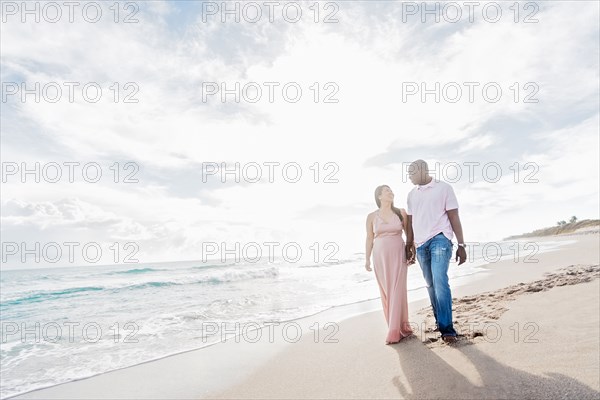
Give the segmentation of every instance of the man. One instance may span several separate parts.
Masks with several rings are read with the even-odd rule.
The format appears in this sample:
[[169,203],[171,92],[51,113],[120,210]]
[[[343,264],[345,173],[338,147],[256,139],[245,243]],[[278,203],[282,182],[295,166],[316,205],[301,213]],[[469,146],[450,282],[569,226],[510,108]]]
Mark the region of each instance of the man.
[[455,255],[461,266],[467,258],[461,223],[458,212],[458,203],[452,187],[445,182],[434,180],[429,174],[427,163],[421,159],[411,163],[408,171],[411,182],[417,186],[409,192],[407,202],[407,234],[406,251],[407,259],[414,262],[416,247],[416,256],[421,268],[427,287],[437,326],[445,343],[455,343],[457,334],[453,327],[452,312],[452,297],[447,274],[450,259],[452,255],[452,243],[453,233],[457,235],[458,247]]

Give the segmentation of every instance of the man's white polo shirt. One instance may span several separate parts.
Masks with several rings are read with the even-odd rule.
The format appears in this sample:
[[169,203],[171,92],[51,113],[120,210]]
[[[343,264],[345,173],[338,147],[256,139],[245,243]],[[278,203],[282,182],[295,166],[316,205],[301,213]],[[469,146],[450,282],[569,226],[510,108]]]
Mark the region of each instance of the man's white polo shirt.
[[407,214],[412,216],[412,224],[414,235],[415,246],[418,247],[439,233],[443,233],[449,240],[453,240],[453,231],[446,211],[458,208],[458,201],[452,188],[447,182],[433,180],[425,185],[418,185],[409,192],[407,202]]

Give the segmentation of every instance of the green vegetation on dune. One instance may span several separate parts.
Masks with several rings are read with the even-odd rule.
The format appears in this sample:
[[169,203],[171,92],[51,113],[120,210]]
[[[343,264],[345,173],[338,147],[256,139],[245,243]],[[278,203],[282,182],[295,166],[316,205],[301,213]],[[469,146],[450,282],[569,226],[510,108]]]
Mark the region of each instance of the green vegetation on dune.
[[593,227],[600,228],[600,220],[584,220],[578,221],[576,217],[572,217],[569,222],[561,221],[557,222],[557,226],[549,227],[536,230],[528,233],[510,236],[503,240],[508,240],[520,238],[550,236],[571,233],[583,228]]

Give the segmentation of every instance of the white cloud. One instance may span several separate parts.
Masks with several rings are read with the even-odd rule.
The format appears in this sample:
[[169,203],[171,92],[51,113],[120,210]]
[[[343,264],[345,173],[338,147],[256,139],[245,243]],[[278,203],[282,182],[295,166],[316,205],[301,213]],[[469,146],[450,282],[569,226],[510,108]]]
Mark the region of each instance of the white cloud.
[[[87,238],[134,240],[144,244],[144,257],[166,259],[194,258],[203,240],[259,240],[338,241],[348,253],[362,250],[364,214],[373,209],[372,192],[377,185],[388,182],[395,191],[401,206],[411,185],[402,181],[401,162],[423,157],[444,161],[496,161],[505,164],[537,162],[541,183],[527,186],[511,183],[508,175],[498,184],[456,184],[466,231],[472,239],[495,239],[552,222],[563,213],[597,217],[598,170],[598,8],[588,7],[584,13],[575,5],[563,2],[541,5],[538,24],[515,24],[510,17],[499,23],[423,24],[403,21],[394,3],[341,2],[338,24],[317,24],[307,19],[297,24],[203,23],[196,17],[187,27],[175,26],[182,5],[155,1],[144,4],[138,24],[2,24],[3,80],[99,82],[105,95],[99,103],[33,102],[3,104],[2,158],[6,161],[97,161],[108,167],[113,162],[134,161],[140,165],[140,184],[21,184],[13,181],[3,186],[3,235],[27,237],[26,225],[40,238],[50,230],[67,238],[87,228]],[[297,162],[302,166],[303,180],[288,184],[277,171],[275,182],[238,185],[200,182],[197,174],[186,176],[203,162]],[[203,82],[298,82],[304,90],[302,100],[294,105],[283,101],[239,104],[201,101],[201,86]],[[422,102],[416,97],[402,103],[402,82],[423,82],[432,87],[435,82],[498,82],[505,94],[500,102]],[[111,103],[108,88],[113,82],[135,82],[139,87],[138,104]],[[322,85],[333,81],[339,88],[337,104],[313,103],[309,86],[319,81],[321,97],[328,92]],[[510,85],[519,81],[522,95],[529,93],[522,84],[533,81],[539,86],[538,103],[513,102]],[[323,184],[325,162],[336,162],[338,183]],[[588,173],[574,176],[570,167],[584,159]],[[312,183],[314,162],[320,162],[320,183]]]

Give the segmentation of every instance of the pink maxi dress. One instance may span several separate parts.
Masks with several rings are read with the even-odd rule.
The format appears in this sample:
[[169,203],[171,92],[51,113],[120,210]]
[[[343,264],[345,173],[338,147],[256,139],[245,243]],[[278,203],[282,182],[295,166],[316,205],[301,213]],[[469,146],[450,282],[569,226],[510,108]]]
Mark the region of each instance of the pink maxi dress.
[[407,289],[407,271],[408,267],[405,254],[405,243],[402,237],[403,227],[399,217],[394,214],[392,220],[387,222],[381,217],[378,210],[373,223],[374,234],[373,255],[374,272],[379,286],[385,319],[389,328],[385,344],[397,342],[413,333],[408,320]]

